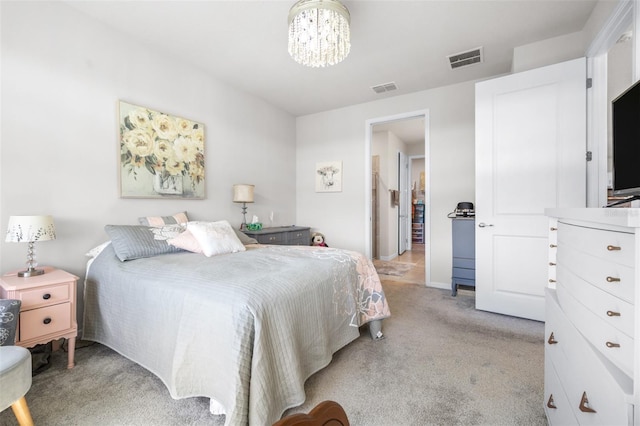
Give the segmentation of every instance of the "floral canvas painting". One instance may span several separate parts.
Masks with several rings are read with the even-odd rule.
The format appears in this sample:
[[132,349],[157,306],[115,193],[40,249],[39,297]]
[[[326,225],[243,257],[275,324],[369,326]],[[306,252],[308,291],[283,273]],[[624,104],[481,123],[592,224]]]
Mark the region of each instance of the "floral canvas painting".
[[120,181],[122,198],[181,198],[204,199],[205,163],[204,148],[205,142],[203,124],[183,118],[177,117],[120,101],[119,106]]

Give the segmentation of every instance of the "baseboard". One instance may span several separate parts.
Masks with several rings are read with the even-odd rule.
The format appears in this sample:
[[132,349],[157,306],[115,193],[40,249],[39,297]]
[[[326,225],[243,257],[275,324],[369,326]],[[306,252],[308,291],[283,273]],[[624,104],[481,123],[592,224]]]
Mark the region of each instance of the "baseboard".
[[385,261],[390,261],[397,258],[398,257],[397,254],[396,255],[384,256],[380,256],[380,260]]
[[434,282],[432,281],[427,287],[442,289],[450,290],[451,288],[451,284],[449,283]]

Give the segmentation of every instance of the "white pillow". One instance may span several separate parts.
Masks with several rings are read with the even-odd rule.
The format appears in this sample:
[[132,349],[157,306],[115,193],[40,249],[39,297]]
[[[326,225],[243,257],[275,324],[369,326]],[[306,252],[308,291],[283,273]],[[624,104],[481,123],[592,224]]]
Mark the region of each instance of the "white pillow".
[[187,228],[192,234],[198,242],[203,253],[208,257],[221,254],[238,252],[246,250],[244,245],[238,238],[230,224],[226,220],[214,222],[187,222]]

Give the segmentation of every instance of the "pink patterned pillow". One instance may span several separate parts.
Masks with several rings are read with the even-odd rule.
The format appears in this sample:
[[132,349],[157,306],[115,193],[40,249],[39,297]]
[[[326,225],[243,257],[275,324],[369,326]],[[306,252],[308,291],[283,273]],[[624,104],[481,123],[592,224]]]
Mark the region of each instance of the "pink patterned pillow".
[[174,238],[168,239],[167,242],[171,245],[178,248],[188,251],[202,254],[203,250],[198,242],[191,232],[187,229]]
[[188,221],[187,212],[183,212],[177,213],[171,216],[140,217],[138,219],[139,223],[146,226],[159,227],[167,225],[176,224],[186,224]]

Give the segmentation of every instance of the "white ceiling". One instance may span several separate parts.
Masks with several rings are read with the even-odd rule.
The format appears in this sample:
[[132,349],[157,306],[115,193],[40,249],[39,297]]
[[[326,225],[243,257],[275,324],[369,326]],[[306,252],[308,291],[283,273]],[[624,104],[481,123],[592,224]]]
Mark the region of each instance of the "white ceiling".
[[[287,14],[295,0],[229,1],[202,0],[194,1],[69,0],[64,2],[168,56],[182,58],[232,86],[252,94],[296,116],[303,115],[456,83],[510,72],[514,47],[581,30],[595,5],[596,0],[441,0],[403,1],[343,0],[351,15],[352,48],[349,57],[341,63],[329,68],[307,68],[292,61],[287,52]],[[446,56],[479,47],[484,47],[485,62],[463,69],[450,70]],[[392,81],[397,84],[399,90],[376,95],[370,87]]]

